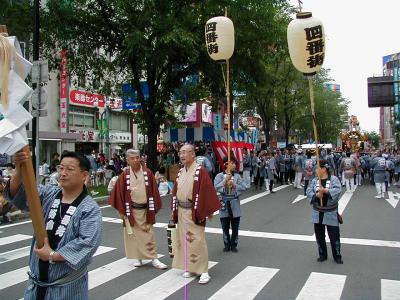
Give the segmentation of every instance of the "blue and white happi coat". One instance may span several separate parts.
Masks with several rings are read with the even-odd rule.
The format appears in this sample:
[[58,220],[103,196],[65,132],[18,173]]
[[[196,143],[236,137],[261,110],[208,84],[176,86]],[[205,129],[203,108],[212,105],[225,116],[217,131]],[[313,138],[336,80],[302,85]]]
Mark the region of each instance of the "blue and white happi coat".
[[[214,186],[218,193],[220,193],[221,201],[224,203],[221,203],[221,208],[219,212],[221,218],[230,217],[234,218],[241,217],[240,203],[239,196],[246,188],[244,181],[238,173],[234,173],[233,180],[236,187],[229,195],[226,195],[226,189],[224,184],[225,174],[226,173],[222,172],[217,174],[214,180]],[[232,216],[230,216],[227,206],[227,201],[231,202],[230,203],[232,212]]]
[[[328,195],[327,207],[332,206],[339,204],[338,203],[341,191],[341,184],[339,180],[336,176],[331,175],[327,182]],[[326,225],[335,226],[339,226],[337,214],[338,210],[337,209],[332,211],[323,212],[322,224]],[[312,205],[314,201],[317,201],[316,194],[319,189],[319,181],[318,176],[312,180],[307,189],[306,193]],[[319,224],[319,216],[320,212],[314,209],[313,208],[312,215],[312,223]]]
[[[72,216],[55,251],[56,251],[66,260],[63,262],[59,262],[49,265],[48,274],[48,281],[52,282],[67,275],[75,271],[85,269],[90,263],[93,256],[100,244],[102,232],[102,218],[100,208],[91,196],[87,195],[77,207]],[[71,283],[61,286],[47,288],[46,299],[84,300],[88,298],[88,273],[87,270],[81,278]],[[38,185],[38,191],[45,216],[47,219],[52,207],[61,188],[56,186],[46,185]],[[9,187],[6,188],[5,195],[14,205],[23,210],[28,210],[24,189],[22,185],[16,195],[12,198],[9,193]],[[29,266],[32,274],[39,279],[39,258],[32,249],[36,246],[35,239],[33,239],[30,252]],[[24,300],[36,299],[36,287],[28,280],[28,286],[25,292]]]

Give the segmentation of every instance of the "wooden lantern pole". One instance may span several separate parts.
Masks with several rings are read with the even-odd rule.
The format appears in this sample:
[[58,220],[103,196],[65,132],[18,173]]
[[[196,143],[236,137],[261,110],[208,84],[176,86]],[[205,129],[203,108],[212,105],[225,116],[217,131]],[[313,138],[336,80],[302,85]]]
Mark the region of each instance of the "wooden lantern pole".
[[[227,106],[228,130],[227,140],[228,146],[228,165],[229,165],[231,153],[231,138],[230,134],[231,130],[231,112],[230,93],[230,85],[229,70],[230,66],[229,59],[227,59],[226,62],[226,90]],[[227,17],[227,7],[225,7],[225,17]]]
[[[309,87],[310,95],[311,110],[312,116],[313,126],[314,138],[316,147],[317,167],[317,175],[319,179],[320,185],[321,186],[320,163],[319,151],[318,144],[318,135],[316,123],[315,106],[314,99],[313,80],[313,76],[308,76]],[[323,206],[323,202],[321,198],[320,201],[320,205]]]
[[45,228],[45,224],[42,207],[40,201],[37,189],[35,175],[33,168],[32,159],[29,146],[24,146],[23,150],[29,157],[27,161],[21,164],[21,170],[22,182],[24,186],[25,190],[26,198],[27,199],[35,235],[37,247],[39,248],[43,247],[44,243],[44,239],[47,235]]

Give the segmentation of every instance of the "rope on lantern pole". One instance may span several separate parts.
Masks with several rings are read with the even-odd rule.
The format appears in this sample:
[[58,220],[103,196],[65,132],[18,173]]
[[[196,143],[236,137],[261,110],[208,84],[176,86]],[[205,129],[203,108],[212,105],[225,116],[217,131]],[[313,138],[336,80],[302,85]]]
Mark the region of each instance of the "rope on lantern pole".
[[[312,115],[313,127],[314,137],[316,148],[317,169],[317,175],[319,179],[320,183],[321,182],[320,167],[320,161],[318,143],[318,135],[316,123],[315,106],[314,99],[313,80],[313,76],[308,76],[309,87],[310,97],[311,111]],[[320,199],[320,205],[323,206],[322,199]]]

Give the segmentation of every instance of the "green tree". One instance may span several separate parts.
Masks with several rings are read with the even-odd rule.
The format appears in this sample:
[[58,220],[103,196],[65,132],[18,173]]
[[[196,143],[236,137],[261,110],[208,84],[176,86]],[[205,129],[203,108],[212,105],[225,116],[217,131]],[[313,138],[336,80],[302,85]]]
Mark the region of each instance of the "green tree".
[[368,137],[368,139],[373,147],[378,149],[380,145],[381,139],[380,135],[374,131],[370,131],[372,132],[366,132],[366,134]]
[[266,143],[269,144],[271,127],[272,123],[275,119],[277,106],[276,102],[279,92],[279,88],[285,80],[282,70],[288,55],[286,36],[287,25],[289,22],[289,8],[286,2],[260,1],[258,9],[251,17],[248,27],[250,27],[240,41],[245,40],[243,49],[238,49],[235,62],[234,77],[238,90],[245,91],[246,96],[242,98],[243,102],[239,104],[241,111],[255,109],[262,119],[263,129],[266,139]]
[[[69,53],[69,67],[73,75],[90,77],[101,83],[100,92],[107,85],[113,94],[119,94],[121,83],[129,82],[136,91],[143,110],[134,114],[135,121],[148,136],[148,164],[154,170],[157,164],[156,157],[156,144],[161,125],[173,116],[169,110],[171,96],[176,88],[180,87],[187,76],[198,73],[200,64],[206,57],[203,28],[207,14],[201,14],[206,6],[195,3],[198,1],[146,1],[116,0],[112,1],[100,0],[78,0],[68,3],[58,0],[50,0],[43,12],[43,29],[44,53],[51,61],[53,68],[58,66],[58,57],[54,49],[67,49]],[[147,81],[150,96],[145,100],[141,87],[141,81]]]
[[[57,68],[59,61],[57,52],[62,49],[67,49],[69,53],[69,68],[73,75],[90,77],[117,94],[122,83],[129,82],[134,88],[142,105],[142,111],[134,114],[134,119],[148,135],[148,164],[154,170],[156,166],[156,143],[161,124],[172,124],[175,117],[169,100],[176,89],[181,88],[187,77],[191,75],[200,75],[199,85],[204,88],[200,97],[213,97],[217,103],[224,99],[224,87],[220,67],[208,57],[204,40],[204,26],[208,18],[224,14],[224,6],[228,6],[229,16],[235,24],[236,44],[235,54],[232,59],[233,67],[233,87],[242,88],[243,79],[250,77],[256,78],[262,64],[261,58],[275,43],[275,27],[270,25],[280,22],[279,12],[287,6],[284,2],[277,0],[202,1],[164,0],[77,0],[73,1],[49,0],[46,8],[42,10],[44,53],[53,68]],[[145,100],[140,87],[141,80],[146,80],[149,88],[149,98]],[[195,92],[185,99],[178,99],[177,104],[200,98],[199,92]]]
[[[340,93],[329,90],[325,85],[333,80],[329,76],[329,70],[322,69],[314,78],[314,82],[313,87],[314,91],[315,111],[318,136],[319,143],[331,143],[336,140],[340,132],[345,126],[348,107],[348,101],[342,97]],[[295,121],[292,128],[294,128],[308,133],[307,137],[314,141],[314,137],[309,95],[308,80],[301,75],[302,79],[300,78],[296,81],[298,86],[296,89],[301,98],[294,107],[295,111]]]
[[283,64],[282,74],[284,79],[278,88],[279,90],[277,100],[277,105],[276,119],[278,126],[282,127],[285,133],[286,147],[289,139],[289,134],[291,130],[297,129],[299,124],[305,121],[305,119],[310,120],[311,117],[308,109],[309,105],[307,81],[301,73],[296,70],[288,57],[284,66]]
[[7,31],[10,36],[16,36],[20,42],[25,42],[26,47],[25,50],[28,57],[28,55],[30,50],[29,46],[31,45],[33,28],[33,5],[32,1],[24,0],[18,1],[4,0],[0,2],[0,24],[7,26]]

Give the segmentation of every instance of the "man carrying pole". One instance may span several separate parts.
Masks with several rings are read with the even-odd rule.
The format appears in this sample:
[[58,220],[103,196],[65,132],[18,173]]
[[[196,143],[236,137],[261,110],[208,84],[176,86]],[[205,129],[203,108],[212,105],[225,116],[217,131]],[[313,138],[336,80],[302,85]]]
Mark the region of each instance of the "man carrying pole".
[[[31,248],[29,264],[29,282],[23,299],[88,299],[88,266],[101,241],[102,223],[100,208],[88,193],[84,183],[89,175],[89,163],[87,159],[74,152],[67,152],[62,155],[58,171],[60,176],[60,187],[49,185],[39,185],[38,192],[45,217],[47,237],[44,238],[44,245],[40,246],[34,238]],[[26,185],[22,185],[23,165],[29,163],[30,153],[24,150],[14,154],[16,171],[10,180],[5,191],[5,197],[17,207],[24,210],[28,210],[32,202],[27,200],[29,196],[25,193]]]

